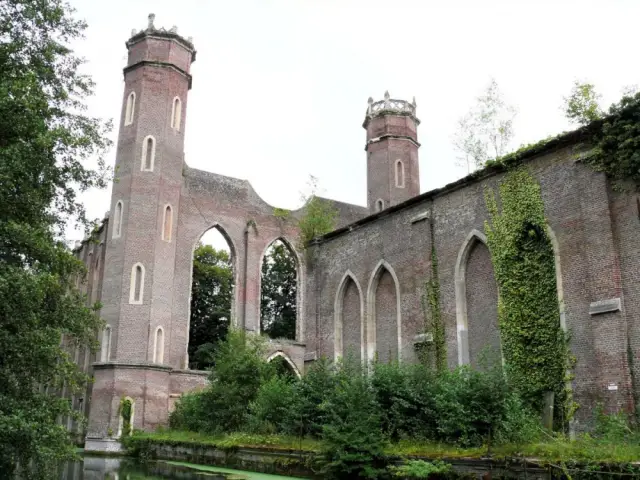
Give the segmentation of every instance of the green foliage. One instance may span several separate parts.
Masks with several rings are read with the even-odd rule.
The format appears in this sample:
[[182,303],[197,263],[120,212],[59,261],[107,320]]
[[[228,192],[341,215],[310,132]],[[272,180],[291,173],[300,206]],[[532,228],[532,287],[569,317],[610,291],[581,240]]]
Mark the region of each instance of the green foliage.
[[[185,409],[180,405],[175,409],[181,413],[172,421],[174,425],[187,427],[195,423],[201,430],[211,432],[226,432],[240,430],[246,425],[250,402],[254,401],[263,382],[272,376],[272,370],[263,358],[265,345],[263,339],[256,335],[248,335],[238,330],[229,330],[226,339],[218,344],[214,357],[215,366],[211,371],[209,377],[210,385],[194,397],[186,396],[188,402],[194,402]],[[185,412],[192,411],[201,415],[196,421],[184,418]],[[201,401],[201,405],[195,404]]]
[[594,85],[589,83],[582,83],[576,80],[569,96],[564,98],[564,112],[566,117],[573,123],[581,125],[586,125],[595,120],[600,119],[603,115],[599,105],[599,101],[602,97],[595,90]]
[[569,362],[568,346],[565,335],[561,328],[557,292],[554,254],[546,229],[543,204],[539,185],[525,169],[519,169],[509,173],[500,186],[500,212],[492,191],[487,192],[486,199],[491,219],[485,226],[496,278],[500,293],[498,312],[502,344],[508,378],[517,391],[521,393],[530,405],[540,406],[543,392],[554,391],[559,399],[564,393],[564,378]]
[[274,217],[278,218],[279,219],[286,220],[290,217],[291,211],[286,209],[279,208],[275,207],[273,213]]
[[270,245],[264,258],[261,269],[261,331],[271,338],[277,338],[296,339],[297,299],[297,261],[295,255],[283,241],[277,240]]
[[594,170],[604,172],[614,181],[614,185],[618,188],[626,182],[634,182],[636,190],[640,184],[640,92],[632,96],[624,96],[619,103],[610,106],[609,115],[603,119],[601,127],[593,130],[590,140],[593,146],[591,153],[585,160]]
[[441,313],[440,302],[440,289],[437,253],[435,247],[434,229],[431,225],[431,274],[429,279],[425,284],[425,292],[422,296],[422,305],[425,322],[426,332],[432,334],[433,338],[433,344],[424,344],[419,348],[419,352],[422,362],[429,366],[434,366],[436,371],[441,372],[447,368],[447,354],[446,347],[445,328]]
[[347,359],[338,365],[334,390],[323,406],[326,415],[322,435],[323,473],[329,478],[341,479],[364,478],[380,478],[385,475],[388,459],[384,451],[385,439],[380,430],[380,410],[366,373],[362,369],[359,362]]
[[251,402],[249,407],[250,415],[248,423],[249,430],[257,433],[272,434],[285,431],[287,427],[291,410],[291,401],[295,387],[290,377],[278,375],[274,375],[271,379],[267,380],[260,388],[254,401]]
[[453,141],[455,149],[460,153],[458,160],[461,165],[467,168],[468,173],[483,166],[489,158],[498,158],[505,154],[514,134],[513,129],[513,123],[516,113],[516,109],[507,103],[499,89],[496,80],[492,79],[482,95],[478,97],[476,103],[465,116],[459,119]]
[[119,410],[119,416],[122,417],[122,437],[130,436],[132,432],[132,423],[133,404],[131,400],[127,398],[122,398],[120,403]]
[[300,250],[306,249],[309,242],[315,238],[325,234],[335,229],[335,224],[338,214],[337,210],[330,201],[321,198],[317,196],[317,178],[311,177],[309,182],[310,192],[302,197],[305,204],[303,214],[298,220],[299,237],[298,241]]
[[211,366],[217,344],[225,338],[229,327],[231,312],[231,305],[233,286],[233,269],[229,253],[200,243],[194,251],[191,306],[190,313],[189,348],[190,369],[204,369]]
[[390,471],[392,472],[394,478],[399,478],[409,480],[414,480],[436,478],[446,478],[453,473],[452,465],[439,460],[429,462],[422,460],[408,460],[403,465],[390,467]]
[[[85,115],[85,101],[93,92],[93,82],[77,72],[83,61],[70,50],[69,43],[81,37],[86,25],[73,18],[73,11],[64,1],[6,0],[0,3],[0,192],[0,356],[0,476],[4,478],[47,478],[55,476],[55,463],[75,457],[73,442],[60,419],[81,421],[81,415],[73,410],[70,400],[55,397],[65,385],[66,396],[81,393],[88,379],[74,364],[72,352],[77,348],[95,350],[97,332],[102,326],[93,307],[87,307],[87,299],[74,287],[76,277],[84,278],[85,269],[60,240],[67,220],[86,222],[84,209],[78,199],[78,192],[94,187],[104,187],[106,183],[103,155],[110,144],[106,137],[111,125]],[[90,159],[97,165],[96,171],[86,167]]]
[[205,405],[206,398],[204,393],[200,391],[184,393],[176,403],[175,408],[169,417],[169,425],[172,429],[193,431],[194,432],[211,430],[207,422],[208,417]]

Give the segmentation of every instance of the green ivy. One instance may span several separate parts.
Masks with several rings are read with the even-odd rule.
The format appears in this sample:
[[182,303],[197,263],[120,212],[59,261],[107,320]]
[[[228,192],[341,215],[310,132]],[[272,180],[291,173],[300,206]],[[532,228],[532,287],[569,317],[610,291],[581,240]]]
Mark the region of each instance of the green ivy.
[[279,208],[275,207],[273,211],[273,215],[277,218],[283,220],[287,220],[290,216],[291,211],[287,209]]
[[125,437],[131,435],[132,431],[132,426],[131,422],[132,418],[133,405],[131,400],[126,398],[122,398],[120,403],[119,414],[122,418],[123,422],[122,431],[122,436]]
[[423,313],[425,317],[425,330],[433,335],[433,342],[432,346],[424,347],[422,353],[423,356],[422,361],[430,366],[435,366],[436,371],[441,372],[447,369],[447,357],[445,333],[445,329],[441,314],[440,301],[440,286],[438,272],[438,261],[435,246],[432,225],[431,232],[431,270],[430,277],[425,283],[425,291],[422,297],[422,301]]
[[304,208],[304,212],[298,221],[299,235],[299,248],[302,250],[306,249],[310,241],[335,229],[335,223],[339,212],[330,201],[325,200],[314,195],[310,197]]
[[631,181],[635,183],[637,189],[640,184],[640,93],[633,96],[625,96],[617,103],[612,105],[609,110],[609,116],[602,119],[600,128],[594,128],[590,139],[593,149],[584,161],[595,170],[603,172],[614,181],[614,187],[620,187],[621,182]]
[[564,381],[570,358],[566,336],[561,327],[557,292],[554,253],[549,239],[539,183],[523,168],[509,172],[499,187],[501,209],[499,209],[493,191],[486,190],[486,199],[491,221],[484,224],[499,291],[498,315],[504,357],[509,380],[530,404],[536,407],[541,405],[543,392],[554,391],[558,400],[565,398]]

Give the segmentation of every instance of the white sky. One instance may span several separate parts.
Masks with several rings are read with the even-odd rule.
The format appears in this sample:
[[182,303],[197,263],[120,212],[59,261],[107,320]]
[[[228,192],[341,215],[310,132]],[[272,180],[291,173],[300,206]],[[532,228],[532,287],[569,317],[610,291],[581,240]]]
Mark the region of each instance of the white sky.
[[[618,99],[623,86],[640,83],[640,63],[637,58],[640,1],[538,1],[322,0],[69,0],[89,25],[85,39],[75,50],[89,61],[84,69],[97,83],[96,96],[90,100],[90,114],[119,121],[123,89],[122,69],[127,61],[125,44],[132,29],[145,29],[148,13],[156,13],[155,27],[177,26],[180,34],[192,37],[198,53],[192,69],[193,87],[188,100],[185,150],[188,166],[249,180],[260,195],[274,207],[297,208],[309,174],[317,176],[325,196],[362,205],[366,204],[365,130],[361,128],[369,96],[379,101],[387,88],[393,98],[416,99],[418,107],[422,192],[433,189],[461,177],[466,171],[456,166],[451,140],[457,118],[465,113],[493,75],[509,101],[518,108],[515,147],[570,129],[561,112],[562,97],[568,94],[574,79],[590,80],[603,95],[605,107]],[[85,194],[89,217],[102,217],[109,208],[110,190]],[[80,231],[71,231],[69,238],[82,238]],[[107,159],[114,164],[115,146]]]

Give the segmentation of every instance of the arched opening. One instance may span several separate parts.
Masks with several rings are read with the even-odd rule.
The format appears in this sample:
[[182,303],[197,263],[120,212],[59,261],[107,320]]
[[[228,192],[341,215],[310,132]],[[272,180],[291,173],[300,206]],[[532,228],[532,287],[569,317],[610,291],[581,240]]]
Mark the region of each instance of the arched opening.
[[281,351],[277,351],[271,355],[267,359],[268,363],[272,365],[276,374],[282,377],[288,377],[292,379],[297,379],[302,377],[298,369],[294,363],[287,354]]
[[295,340],[297,336],[298,294],[298,261],[293,249],[283,239],[276,239],[267,248],[263,257],[261,269],[261,282],[260,323],[261,333],[265,334],[271,338],[277,338]]
[[381,199],[377,199],[375,205],[375,211],[378,212],[382,211],[384,208],[384,201]]
[[126,107],[125,112],[125,126],[132,124],[135,111],[135,103],[136,97],[135,92],[132,91],[129,95],[127,99]]
[[157,327],[154,339],[154,348],[153,363],[162,364],[164,360],[164,330],[161,326]]
[[121,234],[122,223],[123,209],[123,203],[120,199],[116,204],[114,211],[113,232],[112,238],[119,238]]
[[97,248],[95,261],[92,278],[92,282],[91,289],[92,287],[91,296],[91,301],[94,302],[96,301],[99,295],[100,282],[101,274],[100,276],[101,264],[101,249]]
[[225,231],[219,226],[215,226],[203,234],[194,249],[191,292],[189,333],[188,356],[190,369],[206,369],[213,365],[213,356],[219,342],[225,338],[232,321],[235,280],[235,251]]
[[146,171],[153,171],[154,167],[155,157],[156,142],[154,137],[149,135],[143,140],[142,151],[142,159],[141,170]]
[[179,97],[175,97],[172,104],[171,124],[171,128],[177,130],[175,131],[180,131],[181,120],[181,116],[182,110],[181,101]]
[[104,329],[102,334],[101,347],[101,353],[100,358],[101,362],[107,362],[110,360],[111,342],[111,325],[106,325]]
[[405,184],[405,178],[404,165],[402,161],[397,159],[395,167],[395,173],[396,187],[400,188],[404,188]]
[[167,242],[171,242],[172,230],[172,221],[173,223],[172,209],[170,205],[166,205],[163,214],[162,240]]
[[363,300],[360,286],[352,273],[347,271],[341,281],[337,291],[334,306],[334,356],[335,360],[344,355],[350,355],[357,359],[364,360],[364,349],[365,345],[364,338],[363,305]]
[[132,268],[131,274],[130,287],[130,304],[143,304],[145,268],[141,263],[136,263]]
[[369,312],[366,329],[368,359],[372,360],[377,356],[378,361],[385,362],[401,359],[401,318],[399,282],[393,268],[382,259],[373,271],[368,288],[368,298]]
[[133,431],[135,408],[135,404],[134,400],[127,396],[121,399],[119,407],[119,421],[118,432],[117,437],[127,436],[131,435]]

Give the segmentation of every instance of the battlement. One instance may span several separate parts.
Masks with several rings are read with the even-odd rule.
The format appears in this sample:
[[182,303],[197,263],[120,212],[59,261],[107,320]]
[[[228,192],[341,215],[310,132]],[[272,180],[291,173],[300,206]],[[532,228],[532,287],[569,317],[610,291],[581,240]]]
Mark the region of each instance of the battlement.
[[416,103],[415,96],[411,102],[399,99],[391,99],[388,91],[386,91],[384,95],[384,99],[379,101],[374,101],[372,97],[369,97],[366,115],[363,127],[366,128],[370,120],[374,117],[388,115],[398,115],[409,116],[415,121],[416,125],[420,123],[416,116]]
[[132,29],[131,36],[126,43],[127,48],[129,49],[137,43],[147,38],[167,39],[175,41],[191,52],[191,62],[195,61],[196,53],[192,37],[188,37],[186,38],[178,34],[177,26],[173,26],[168,30],[163,27],[157,29],[154,24],[155,18],[155,14],[151,13],[148,16],[148,21],[146,29],[139,31]]

